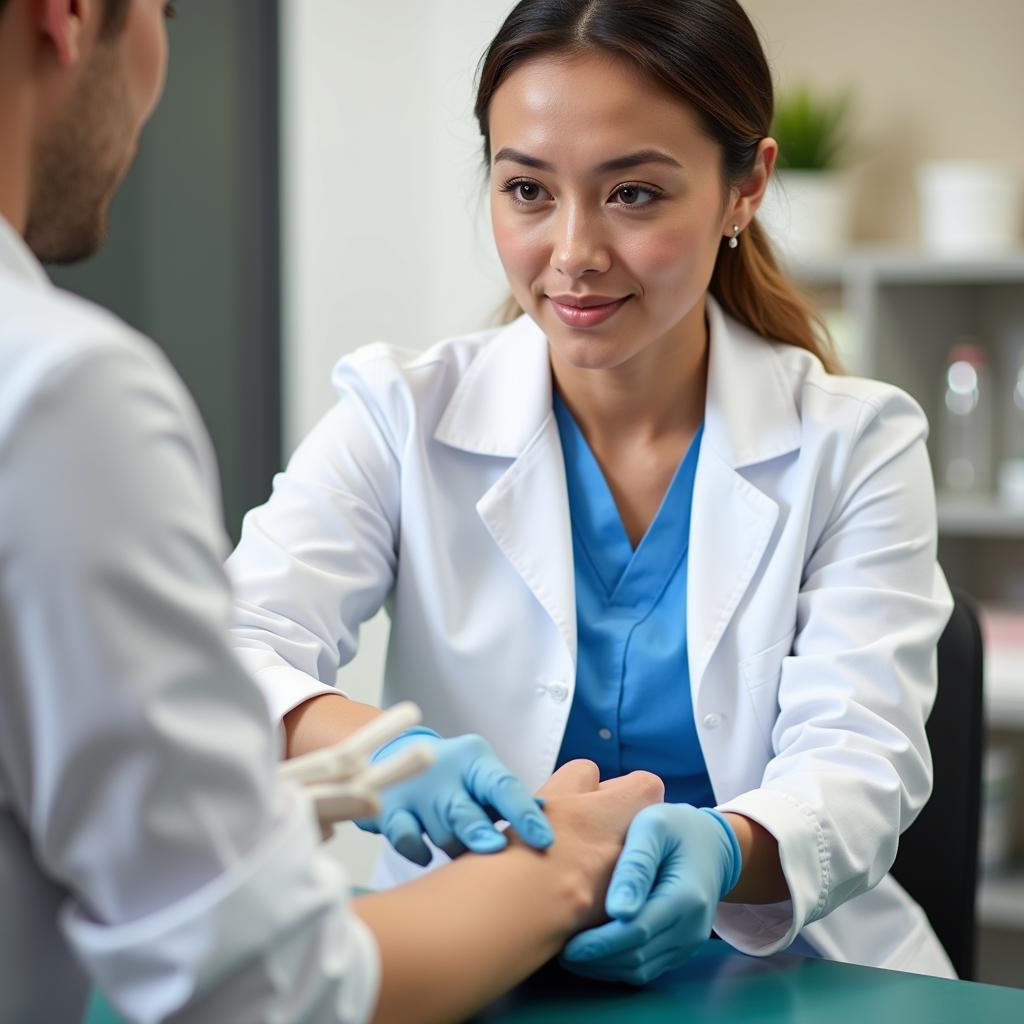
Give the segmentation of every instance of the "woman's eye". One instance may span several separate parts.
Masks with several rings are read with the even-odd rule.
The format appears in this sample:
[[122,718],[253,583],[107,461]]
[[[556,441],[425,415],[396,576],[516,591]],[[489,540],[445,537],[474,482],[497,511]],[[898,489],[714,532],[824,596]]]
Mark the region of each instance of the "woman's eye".
[[653,188],[638,185],[623,185],[616,189],[613,195],[621,205],[632,206],[646,206],[661,197]]
[[535,205],[541,200],[549,196],[546,190],[536,182],[521,179],[505,182],[501,187],[501,191],[510,194],[514,202],[523,205]]

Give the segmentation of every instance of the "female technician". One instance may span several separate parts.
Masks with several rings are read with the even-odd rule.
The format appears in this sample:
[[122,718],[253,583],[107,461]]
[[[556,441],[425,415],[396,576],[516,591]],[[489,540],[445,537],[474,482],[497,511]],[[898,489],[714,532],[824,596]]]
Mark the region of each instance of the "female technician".
[[[556,766],[576,756],[596,760],[605,778],[643,767],[663,777],[667,800],[637,815],[606,900],[610,921],[576,937],[562,955],[578,972],[643,982],[686,957],[712,928],[743,951],[766,955],[792,944],[833,959],[943,975],[952,969],[922,912],[888,874],[899,839],[929,795],[932,768],[923,725],[935,692],[934,649],[952,604],[935,560],[936,522],[922,411],[892,386],[840,376],[800,300],[779,272],[755,215],[775,164],[771,76],[754,29],[736,0],[522,0],[511,13],[483,59],[476,109],[486,148],[495,241],[522,316],[504,328],[441,343],[420,355],[373,345],[340,362],[333,377],[339,402],[300,447],[267,504],[251,513],[229,566],[238,591],[236,641],[286,727],[291,755],[334,740],[378,712],[335,691],[335,671],[355,653],[359,626],[384,605],[392,618],[385,697],[416,699],[437,735],[438,766],[395,791],[374,827],[417,864],[431,859],[422,834],[447,851],[495,849],[505,841],[489,822],[504,789],[538,786]],[[414,871],[392,851],[382,879]]]

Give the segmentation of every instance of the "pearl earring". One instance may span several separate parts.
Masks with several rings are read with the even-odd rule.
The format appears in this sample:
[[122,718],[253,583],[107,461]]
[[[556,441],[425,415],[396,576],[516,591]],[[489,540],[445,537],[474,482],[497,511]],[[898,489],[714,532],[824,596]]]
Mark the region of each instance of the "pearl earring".
[[736,249],[739,245],[738,237],[740,232],[740,226],[733,224],[733,236],[728,242],[730,249]]

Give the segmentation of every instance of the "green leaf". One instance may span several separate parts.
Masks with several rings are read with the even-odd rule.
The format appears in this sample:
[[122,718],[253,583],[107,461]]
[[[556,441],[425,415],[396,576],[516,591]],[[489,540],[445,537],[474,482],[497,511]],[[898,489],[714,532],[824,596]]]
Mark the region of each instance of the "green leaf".
[[826,171],[837,168],[848,148],[850,132],[849,123],[853,100],[852,90],[847,89],[831,95],[817,95],[806,84],[779,96],[772,126],[772,135],[779,144],[779,169]]

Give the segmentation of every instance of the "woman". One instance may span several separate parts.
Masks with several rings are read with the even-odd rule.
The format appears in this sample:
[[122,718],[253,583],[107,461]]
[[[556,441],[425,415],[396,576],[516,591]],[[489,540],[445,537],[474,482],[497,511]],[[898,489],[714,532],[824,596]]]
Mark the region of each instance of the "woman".
[[[495,239],[521,316],[505,328],[442,343],[418,356],[374,345],[341,362],[333,377],[340,401],[299,449],[267,505],[251,513],[230,566],[239,592],[237,642],[286,726],[291,754],[333,740],[376,712],[333,691],[335,669],[354,653],[358,625],[386,605],[392,622],[385,695],[415,698],[436,730],[441,771],[397,798],[376,824],[415,862],[429,859],[421,832],[452,852],[494,836],[481,820],[513,772],[531,789],[568,758],[587,756],[609,777],[641,766],[663,777],[667,801],[635,819],[605,904],[611,921],[572,940],[562,958],[583,974],[642,982],[679,963],[711,929],[748,953],[769,954],[790,945],[836,959],[949,976],[952,969],[921,911],[887,874],[900,836],[928,797],[932,772],[923,724],[934,693],[933,649],[952,605],[935,560],[935,515],[922,412],[906,395],[886,385],[840,377],[803,304],[779,272],[755,216],[774,166],[771,76],[754,29],[735,0],[524,0],[511,13],[483,59],[476,107],[487,157]],[[476,785],[479,764],[502,784]]]

